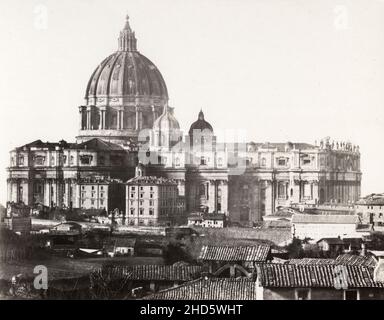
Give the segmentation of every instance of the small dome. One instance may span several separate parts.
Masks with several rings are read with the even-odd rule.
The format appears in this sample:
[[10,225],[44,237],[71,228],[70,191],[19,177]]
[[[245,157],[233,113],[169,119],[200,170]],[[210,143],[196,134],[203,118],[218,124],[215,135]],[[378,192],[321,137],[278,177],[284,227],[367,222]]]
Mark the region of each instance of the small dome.
[[152,138],[151,137],[152,142],[151,145],[157,148],[159,147],[164,148],[168,148],[173,146],[182,139],[180,128],[179,124],[173,113],[172,109],[167,106],[165,106],[162,114],[159,118],[155,120],[153,127]]
[[206,121],[205,122],[203,110],[202,112],[202,109],[199,113],[198,118],[198,120],[193,123],[190,128],[189,133],[190,136],[193,135],[193,131],[196,130],[201,130],[199,131],[207,130],[211,131],[213,134],[213,129],[210,123]]
[[166,84],[160,72],[154,64],[146,57],[137,51],[137,41],[134,33],[131,29],[127,18],[126,25],[120,33],[118,41],[119,46],[117,51],[102,61],[92,75],[88,83],[85,97],[86,99],[107,97],[116,98],[127,96],[135,98],[143,97],[148,98],[159,99],[168,101],[168,94]]
[[159,131],[163,132],[166,131],[179,130],[180,128],[179,124],[177,120],[173,114],[173,111],[167,106],[165,106],[163,112],[160,116],[160,117],[156,119],[153,126],[153,130],[155,131]]

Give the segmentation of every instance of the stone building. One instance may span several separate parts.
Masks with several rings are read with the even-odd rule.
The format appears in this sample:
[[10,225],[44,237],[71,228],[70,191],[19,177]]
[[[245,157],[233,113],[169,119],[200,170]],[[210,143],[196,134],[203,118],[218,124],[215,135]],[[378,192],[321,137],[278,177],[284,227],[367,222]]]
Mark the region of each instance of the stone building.
[[372,194],[358,200],[355,205],[355,211],[361,218],[364,223],[374,224],[376,226],[384,226],[384,194]]
[[[199,112],[196,120],[185,135],[181,130],[173,108],[168,105],[168,92],[165,81],[156,66],[138,51],[136,37],[127,20],[118,38],[118,49],[99,64],[87,83],[84,105],[79,107],[79,133],[74,144],[62,140],[56,144],[39,140],[11,150],[8,172],[8,201],[22,202],[30,206],[38,203],[51,207],[67,207],[80,208],[84,205],[92,206],[92,198],[82,204],[81,183],[93,176],[105,181],[117,179],[125,182],[134,177],[136,165],[140,162],[145,165],[148,176],[171,179],[176,183],[179,196],[185,197],[185,213],[198,212],[210,214],[224,214],[229,222],[251,225],[282,207],[288,207],[296,204],[351,203],[359,199],[361,179],[359,148],[349,143],[333,142],[328,138],[318,144],[296,143],[243,143],[233,144],[218,142],[213,125],[205,119],[203,111]],[[124,205],[124,215],[129,215]],[[97,206],[102,206],[100,198]]]
[[138,169],[136,176],[128,181],[126,187],[126,213],[128,225],[143,226],[170,225],[179,218],[183,217],[185,212],[184,197],[179,196],[179,194],[176,182],[168,178],[142,175],[142,169]]

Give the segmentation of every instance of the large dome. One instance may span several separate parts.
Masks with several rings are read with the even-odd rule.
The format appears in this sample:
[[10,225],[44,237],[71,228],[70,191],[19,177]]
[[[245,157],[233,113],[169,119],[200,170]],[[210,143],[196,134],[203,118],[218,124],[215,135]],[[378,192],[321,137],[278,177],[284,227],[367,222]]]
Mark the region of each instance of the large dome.
[[137,141],[141,130],[152,128],[155,120],[161,115],[164,108],[168,103],[168,94],[165,82],[159,70],[149,59],[137,51],[137,42],[135,34],[131,29],[127,16],[125,25],[118,38],[118,50],[103,60],[93,73],[87,85],[85,97],[86,103],[79,107],[80,123],[80,129],[77,139],[79,143],[95,138],[107,140],[111,142],[124,144],[133,140]]
[[96,69],[93,73],[88,83],[86,93],[86,99],[94,98],[117,97],[129,96],[138,98],[143,97],[164,100],[168,100],[168,94],[165,82],[158,68],[146,57],[137,51],[135,34],[131,29],[127,18],[127,22],[119,37],[119,50],[106,58]]

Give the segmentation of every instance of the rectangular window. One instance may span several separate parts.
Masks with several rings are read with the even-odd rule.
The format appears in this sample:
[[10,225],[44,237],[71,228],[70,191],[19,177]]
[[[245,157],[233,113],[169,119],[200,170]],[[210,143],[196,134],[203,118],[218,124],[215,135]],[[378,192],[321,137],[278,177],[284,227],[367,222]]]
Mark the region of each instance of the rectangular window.
[[43,156],[36,156],[35,159],[35,164],[38,165],[44,165],[45,161],[45,157]]
[[88,155],[82,155],[81,157],[80,155],[80,160],[81,164],[86,165],[90,165],[92,161],[93,157],[94,156]]
[[140,215],[143,215],[144,213],[144,208],[140,208]]
[[134,215],[134,210],[135,212],[134,208],[131,208],[130,210],[130,214],[133,215]]
[[154,205],[154,201],[152,200],[150,200],[149,203],[150,206],[153,206]]
[[149,215],[153,215],[154,214],[154,210],[153,209],[149,209]]
[[24,156],[23,155],[19,155],[18,158],[18,165],[22,165],[20,166],[24,165]]
[[286,159],[284,158],[279,158],[278,161],[278,165],[281,166],[285,166],[286,164]]
[[304,186],[304,197],[308,198],[312,198],[312,184],[308,183],[307,182]]

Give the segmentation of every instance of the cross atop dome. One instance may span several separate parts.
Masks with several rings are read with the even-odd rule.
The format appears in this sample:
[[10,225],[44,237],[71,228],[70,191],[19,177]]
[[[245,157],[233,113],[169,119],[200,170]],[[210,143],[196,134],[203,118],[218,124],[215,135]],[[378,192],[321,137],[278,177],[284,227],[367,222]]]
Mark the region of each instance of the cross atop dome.
[[124,28],[124,30],[126,30],[130,32],[132,32],[131,28],[130,27],[129,20],[129,16],[127,13],[126,18],[126,22]]
[[132,30],[129,23],[129,16],[127,13],[126,18],[126,20],[125,25],[123,29],[120,33],[120,35],[118,39],[119,49],[117,50],[122,51],[137,51],[137,40],[135,36],[135,34]]

